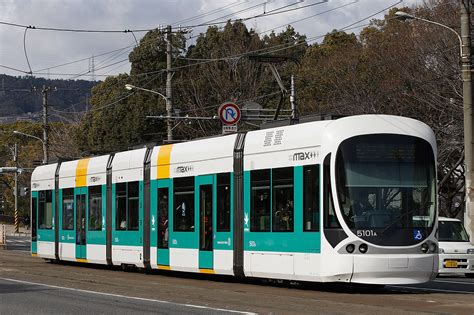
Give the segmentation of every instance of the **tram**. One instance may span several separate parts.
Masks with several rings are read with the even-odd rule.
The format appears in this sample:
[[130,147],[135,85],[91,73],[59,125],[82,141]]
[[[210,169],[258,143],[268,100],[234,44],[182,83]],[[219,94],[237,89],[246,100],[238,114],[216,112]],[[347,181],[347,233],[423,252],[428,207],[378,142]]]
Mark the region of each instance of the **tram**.
[[41,166],[34,170],[31,181],[32,255],[46,259],[110,265],[130,265],[145,268],[303,281],[378,284],[404,284],[425,282],[434,278],[438,269],[436,174],[436,141],[432,130],[422,122],[404,117],[381,115],[361,115],[329,120],[322,120],[141,149]]

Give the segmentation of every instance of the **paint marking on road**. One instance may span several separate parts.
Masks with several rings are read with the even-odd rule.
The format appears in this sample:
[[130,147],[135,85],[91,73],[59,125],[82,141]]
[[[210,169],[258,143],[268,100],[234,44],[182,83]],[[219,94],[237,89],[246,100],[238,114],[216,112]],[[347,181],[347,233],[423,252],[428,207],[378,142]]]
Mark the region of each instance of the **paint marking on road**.
[[394,289],[398,288],[405,289],[420,291],[430,291],[434,292],[453,293],[473,294],[474,294],[474,292],[464,291],[455,290],[443,289],[437,289],[418,287],[412,287],[400,286],[396,285],[398,286],[390,286],[390,288]]
[[27,281],[13,279],[0,277],[0,280],[2,280],[32,285],[42,286],[51,288],[67,290],[85,293],[91,294],[95,294],[114,297],[136,300],[151,302],[187,307],[201,309],[205,309],[215,311],[219,311],[233,313],[254,315],[258,313],[249,312],[227,309],[216,308],[205,306],[190,304],[184,304],[162,300],[153,299],[127,296],[116,294],[101,292],[80,289],[64,287],[46,284]]
[[474,282],[464,282],[460,281],[444,280],[435,280],[432,282],[445,283],[459,284],[468,285],[474,285]]

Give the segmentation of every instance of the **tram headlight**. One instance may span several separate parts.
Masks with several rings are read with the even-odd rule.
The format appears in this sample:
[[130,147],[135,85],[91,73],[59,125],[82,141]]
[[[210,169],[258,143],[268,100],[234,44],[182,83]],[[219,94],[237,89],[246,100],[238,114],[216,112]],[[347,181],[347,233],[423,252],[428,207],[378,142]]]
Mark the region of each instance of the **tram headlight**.
[[355,249],[355,246],[352,244],[348,244],[346,247],[346,251],[349,253],[353,253]]
[[469,248],[471,249],[467,249],[467,254],[474,254],[474,248]]
[[429,250],[429,245],[427,243],[423,243],[421,246],[421,250],[423,253],[427,253]]
[[440,254],[444,254],[445,252],[443,248],[439,248],[438,253]]
[[429,246],[429,250],[431,253],[435,253],[437,249],[437,245],[435,243],[431,243]]
[[359,251],[364,254],[365,253],[368,251],[368,247],[367,244],[361,244],[359,247]]

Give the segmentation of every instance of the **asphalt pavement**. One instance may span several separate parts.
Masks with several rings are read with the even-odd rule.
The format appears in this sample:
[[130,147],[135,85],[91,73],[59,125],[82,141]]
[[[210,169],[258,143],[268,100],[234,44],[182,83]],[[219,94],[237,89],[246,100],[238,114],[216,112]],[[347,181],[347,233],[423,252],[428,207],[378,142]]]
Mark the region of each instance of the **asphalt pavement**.
[[115,294],[110,294],[70,288],[34,283],[31,282],[0,278],[0,309],[2,314],[31,314],[33,315],[44,314],[122,314],[127,315],[132,313],[149,314],[226,314],[230,312],[240,314],[251,314],[232,310],[226,310],[200,306],[196,305],[178,304],[160,300],[131,297]]
[[140,272],[126,272],[103,266],[74,263],[49,263],[29,255],[29,236],[15,236],[11,235],[7,237],[8,249],[0,252],[0,314],[100,314],[144,314],[148,313],[163,314],[178,313],[189,314],[216,313],[333,314],[442,314],[474,314],[474,280],[460,276],[442,276],[429,283],[417,285],[389,286],[378,288],[360,286],[332,285],[304,283],[283,283],[253,279],[236,280],[230,277],[211,276],[164,271],[158,271],[147,274]]
[[9,250],[30,251],[31,247],[31,242],[30,235],[24,234],[22,235],[6,235],[7,250]]

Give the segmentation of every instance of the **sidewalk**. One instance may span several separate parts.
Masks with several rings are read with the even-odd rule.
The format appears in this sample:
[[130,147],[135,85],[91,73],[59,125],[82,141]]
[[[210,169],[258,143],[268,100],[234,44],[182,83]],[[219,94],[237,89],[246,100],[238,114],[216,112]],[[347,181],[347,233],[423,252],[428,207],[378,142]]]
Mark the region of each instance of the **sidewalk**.
[[31,230],[27,230],[26,228],[21,226],[18,233],[15,233],[15,225],[5,224],[6,230],[6,235],[9,236],[30,236],[31,234]]

